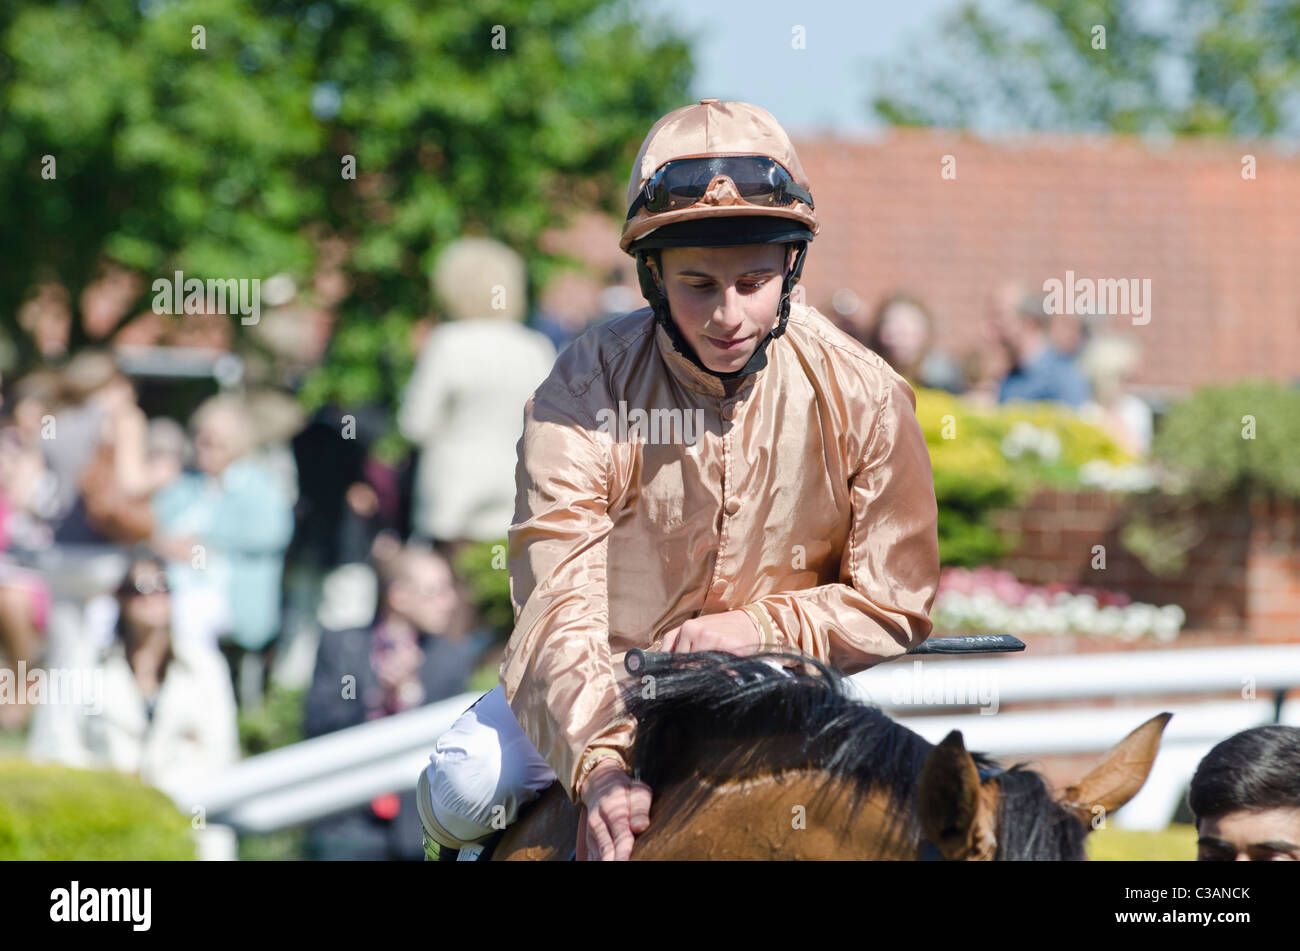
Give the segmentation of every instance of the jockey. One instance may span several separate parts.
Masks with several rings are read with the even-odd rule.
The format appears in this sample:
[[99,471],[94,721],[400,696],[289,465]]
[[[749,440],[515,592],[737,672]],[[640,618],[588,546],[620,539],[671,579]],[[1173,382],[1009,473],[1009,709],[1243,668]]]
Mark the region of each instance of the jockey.
[[500,671],[502,679],[441,737],[420,780],[420,809],[428,837],[447,851],[479,843],[514,820],[521,807],[557,778],[576,805],[586,805],[585,846],[591,857],[628,858],[635,835],[647,827],[652,790],[627,775],[635,726],[622,707],[617,672],[627,650],[756,652],[767,648],[803,652],[851,673],[905,652],[927,638],[938,575],[937,510],[929,458],[909,385],[883,361],[791,295],[818,226],[810,186],[787,134],[768,112],[751,104],[706,99],[665,115],[650,129],[632,169],[621,249],[635,257],[646,308],[593,327],[567,349],[527,404],[518,452],[516,508],[509,536],[509,572],[516,622]]

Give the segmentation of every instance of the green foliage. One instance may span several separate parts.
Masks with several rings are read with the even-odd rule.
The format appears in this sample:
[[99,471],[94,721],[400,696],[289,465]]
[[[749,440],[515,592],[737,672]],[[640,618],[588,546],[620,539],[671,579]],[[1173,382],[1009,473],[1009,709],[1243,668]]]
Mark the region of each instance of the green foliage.
[[1165,491],[1141,496],[1121,534],[1123,545],[1157,576],[1174,576],[1185,570],[1191,549],[1204,537],[1197,510],[1202,503],[1223,503],[1240,506],[1242,520],[1248,520],[1250,499],[1300,500],[1300,389],[1269,382],[1242,382],[1230,385],[1203,388],[1168,410],[1153,440],[1152,454],[1165,470]]
[[1198,499],[1216,500],[1231,495],[1300,499],[1300,389],[1276,383],[1243,382],[1231,385],[1201,388],[1188,399],[1171,407],[1154,438],[1152,452],[1161,463],[1185,482],[1187,492]]
[[300,861],[305,859],[307,833],[305,827],[293,827],[265,834],[239,835],[238,840],[238,860],[243,861]]
[[241,748],[244,756],[251,756],[293,744],[304,739],[302,725],[307,688],[290,689],[273,684],[266,694],[263,705],[257,709],[239,711],[238,725]]
[[992,10],[969,1],[950,13],[937,31],[928,31],[922,44],[878,68],[880,94],[874,100],[875,113],[893,124],[972,128],[1060,129],[1137,134],[1201,134],[1250,137],[1300,132],[1300,115],[1288,107],[1300,91],[1300,6],[1289,0],[1172,0],[1155,11],[1147,0],[1013,0]]
[[506,560],[507,542],[503,539],[498,542],[477,542],[466,545],[457,552],[454,566],[458,575],[465,579],[473,602],[486,624],[494,630],[500,640],[508,639],[514,620]]
[[[310,290],[325,240],[342,247],[347,288],[329,364],[308,387],[312,405],[333,398],[346,405],[393,398],[410,367],[406,329],[430,308],[427,272],[436,252],[462,234],[491,234],[530,257],[536,279],[549,261],[536,250],[537,236],[577,207],[609,206],[621,193],[635,148],[654,118],[684,101],[690,66],[686,44],[627,0],[491,0],[485,3],[329,0],[300,5],[258,0],[153,0],[139,3],[67,4],[16,2],[0,5],[0,191],[0,336],[13,337],[21,366],[36,359],[32,339],[16,318],[19,302],[41,280],[58,280],[70,290],[74,307],[106,258],[155,279],[181,269],[187,278],[263,278],[286,272]],[[41,178],[44,155],[57,160],[57,178]],[[74,319],[72,350],[85,343],[85,329]],[[195,24],[206,29],[206,49],[193,47]],[[146,288],[131,313],[148,306],[153,290]],[[345,177],[347,157],[355,158],[355,177]]]
[[488,662],[477,668],[470,677],[465,689],[466,693],[485,693],[495,688],[499,682],[499,662]]
[[[1012,542],[991,525],[992,513],[1017,504],[1035,487],[1043,484],[1076,485],[1078,466],[1093,459],[1122,462],[1126,457],[1107,435],[1067,411],[1048,404],[1015,404],[982,412],[942,391],[916,388],[917,416],[930,453],[939,512],[938,529],[941,562],[945,565],[973,567],[996,559],[1010,549]],[[1055,437],[1061,449],[1056,459],[1027,455],[1010,462],[1003,453],[1002,444],[1016,425],[1027,423]]]
[[20,760],[0,760],[0,860],[194,860],[195,849],[188,818],[178,810],[165,795],[126,775],[35,764]]

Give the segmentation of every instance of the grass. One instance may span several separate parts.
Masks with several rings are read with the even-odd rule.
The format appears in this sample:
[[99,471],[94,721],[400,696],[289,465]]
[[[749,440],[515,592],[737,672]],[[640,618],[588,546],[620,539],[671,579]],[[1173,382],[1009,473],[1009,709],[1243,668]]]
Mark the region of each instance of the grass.
[[1097,861],[1130,861],[1145,860],[1168,861],[1194,861],[1197,853],[1195,826],[1179,823],[1157,831],[1128,830],[1111,826],[1092,833],[1087,840],[1087,852],[1090,859]]

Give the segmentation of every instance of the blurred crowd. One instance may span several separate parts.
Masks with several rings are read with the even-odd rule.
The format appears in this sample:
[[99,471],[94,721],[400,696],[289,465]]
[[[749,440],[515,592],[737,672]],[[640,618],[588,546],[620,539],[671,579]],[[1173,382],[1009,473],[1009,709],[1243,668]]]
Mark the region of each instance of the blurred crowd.
[[[434,289],[445,317],[423,340],[398,407],[325,405],[306,417],[288,392],[217,387],[182,420],[143,411],[137,384],[109,350],[83,349],[66,361],[0,384],[0,663],[15,679],[40,668],[85,671],[95,693],[71,702],[0,702],[0,731],[25,731],[32,759],[127,772],[168,793],[182,790],[239,759],[238,714],[260,711],[276,686],[303,690],[302,731],[309,738],[462,694],[478,669],[494,669],[500,634],[486,627],[453,564],[467,544],[503,542],[513,514],[515,453],[525,401],[549,371],[557,351],[549,336],[526,326],[527,277],[520,256],[494,241],[464,240],[443,253],[434,272]],[[308,831],[307,852],[317,858],[423,858],[413,789],[315,822]],[[406,439],[404,459],[379,449],[394,427]]]
[[[97,673],[96,716],[74,703],[0,703],[0,731],[25,731],[32,758],[128,772],[163,790],[176,790],[239,759],[238,712],[259,710],[275,685],[304,690],[303,733],[318,736],[463,693],[476,670],[493,669],[500,639],[483,624],[454,565],[463,545],[503,542],[513,514],[515,459],[524,403],[549,371],[558,352],[590,324],[640,305],[629,287],[612,283],[587,323],[527,312],[527,277],[519,255],[491,240],[466,239],[441,254],[432,281],[443,318],[413,352],[415,368],[397,407],[325,405],[307,417],[289,392],[217,386],[182,419],[143,410],[137,384],[108,350],[82,350],[67,360],[3,382],[0,415],[0,662],[13,672],[59,666]],[[1145,451],[1151,436],[1151,409],[1126,390],[1139,355],[1127,338],[1088,335],[1078,318],[1046,316],[1038,296],[1009,287],[990,304],[986,349],[960,361],[937,342],[930,314],[916,297],[895,293],[868,315],[850,292],[838,293],[825,314],[912,382],[987,404],[1042,399],[1066,405],[1094,420],[1134,453]],[[413,792],[383,797],[312,825],[308,851],[316,858],[422,858]],[[396,429],[409,449],[404,457],[379,450]],[[109,553],[112,578],[95,582]]]
[[1048,314],[1043,295],[1008,281],[990,295],[983,324],[982,345],[957,358],[936,339],[933,316],[918,298],[902,292],[889,294],[872,312],[848,289],[837,292],[823,311],[835,324],[866,347],[882,356],[898,373],[916,385],[944,390],[976,404],[993,405],[1021,401],[1045,401],[1069,408],[1110,435],[1129,455],[1140,456],[1149,449],[1152,435],[1153,408],[1132,392],[1130,384],[1140,365],[1141,351],[1133,336],[1111,332],[1093,333],[1085,319],[1075,314]]

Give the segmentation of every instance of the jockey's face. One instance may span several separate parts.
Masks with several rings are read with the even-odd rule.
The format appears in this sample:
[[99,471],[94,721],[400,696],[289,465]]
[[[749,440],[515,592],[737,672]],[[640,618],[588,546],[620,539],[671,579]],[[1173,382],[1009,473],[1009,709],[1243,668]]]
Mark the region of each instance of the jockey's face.
[[743,367],[767,333],[775,326],[788,251],[786,245],[772,244],[717,248],[665,248],[661,253],[663,274],[661,279],[673,321],[706,367],[717,372],[733,372]]

